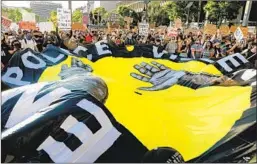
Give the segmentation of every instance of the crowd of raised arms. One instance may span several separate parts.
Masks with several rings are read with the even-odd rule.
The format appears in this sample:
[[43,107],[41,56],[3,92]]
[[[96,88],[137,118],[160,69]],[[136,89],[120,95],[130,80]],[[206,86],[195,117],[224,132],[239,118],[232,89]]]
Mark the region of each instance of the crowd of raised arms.
[[38,52],[42,52],[45,47],[50,44],[66,49],[73,50],[79,45],[83,46],[84,45],[95,43],[101,40],[106,40],[111,44],[122,47],[122,46],[129,45],[145,44],[158,46],[159,48],[167,51],[167,53],[178,55],[182,57],[195,58],[193,59],[202,58],[217,59],[236,53],[241,53],[251,62],[255,64],[256,58],[256,35],[249,33],[247,37],[240,41],[237,41],[232,32],[230,35],[222,36],[218,33],[214,35],[206,35],[200,32],[194,33],[190,32],[185,34],[182,30],[178,29],[178,36],[167,36],[167,31],[161,32],[150,31],[148,36],[141,36],[136,32],[129,30],[121,30],[117,29],[112,31],[107,32],[100,29],[95,30],[77,31],[72,30],[68,31],[60,31],[42,32],[34,30],[18,30],[18,32],[12,31],[2,33],[1,44],[2,49],[1,68],[3,69],[14,54],[18,51],[28,48],[30,48]]

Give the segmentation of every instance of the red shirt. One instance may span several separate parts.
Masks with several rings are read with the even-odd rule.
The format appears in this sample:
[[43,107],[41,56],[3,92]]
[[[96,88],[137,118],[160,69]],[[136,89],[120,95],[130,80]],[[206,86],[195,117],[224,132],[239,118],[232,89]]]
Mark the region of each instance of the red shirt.
[[91,43],[92,41],[92,37],[89,33],[85,38],[85,40],[87,43]]

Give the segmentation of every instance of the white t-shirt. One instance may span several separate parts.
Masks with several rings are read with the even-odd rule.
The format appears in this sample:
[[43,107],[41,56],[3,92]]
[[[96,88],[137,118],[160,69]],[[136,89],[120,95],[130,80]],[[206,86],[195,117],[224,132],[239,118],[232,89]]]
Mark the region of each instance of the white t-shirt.
[[23,49],[30,48],[33,50],[35,50],[36,44],[37,46],[36,42],[32,39],[31,40],[23,39],[21,42],[21,46]]

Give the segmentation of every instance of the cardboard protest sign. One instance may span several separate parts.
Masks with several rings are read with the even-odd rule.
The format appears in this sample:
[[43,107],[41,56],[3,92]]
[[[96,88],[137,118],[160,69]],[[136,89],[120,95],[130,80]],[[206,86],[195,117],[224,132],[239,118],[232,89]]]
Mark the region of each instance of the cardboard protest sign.
[[138,23],[139,33],[139,35],[148,36],[149,28],[149,24],[147,23]]
[[184,32],[185,34],[189,34],[190,32],[194,34],[197,34],[199,30],[191,28],[187,28],[189,29],[185,29]]
[[230,28],[230,32],[233,33],[237,30],[237,26],[231,26]]
[[167,30],[168,33],[167,34],[168,37],[175,37],[179,34],[178,33],[177,29],[173,27],[169,27]]
[[221,35],[229,35],[230,33],[230,31],[229,26],[225,25],[221,25],[223,26],[220,26],[219,30]]
[[21,21],[19,24],[19,28],[25,30],[36,30],[37,29],[36,24],[37,23],[33,22]]
[[72,25],[72,30],[74,30],[85,31],[86,29],[86,27],[81,23],[74,22]]
[[115,13],[110,13],[110,14],[109,18],[108,18],[110,22],[118,22],[119,20],[119,15]]
[[154,29],[155,27],[155,23],[152,23],[149,25],[151,29]]
[[127,17],[125,17],[124,20],[125,21],[128,23],[132,23],[133,22],[133,18]]
[[256,27],[254,26],[248,26],[248,32],[254,34],[256,34]]
[[165,32],[167,28],[167,26],[160,26],[156,28],[156,32],[157,31],[160,33],[165,33]]
[[182,26],[182,22],[181,19],[177,18],[175,21],[175,28],[178,28],[176,29],[180,28],[181,30]]
[[199,26],[197,22],[192,22],[191,24],[190,22],[189,28],[194,29],[199,29]]
[[237,41],[239,41],[243,39],[244,37],[242,30],[241,30],[239,26],[234,33],[234,35]]
[[12,20],[11,20],[7,18],[2,16],[1,19],[2,21],[1,22],[2,26],[6,27],[4,28],[9,28],[11,26]]
[[247,37],[248,35],[248,28],[246,27],[240,27],[240,28],[242,32],[244,37]]
[[9,26],[10,30],[15,31],[17,32],[19,28],[19,26],[15,23],[11,23],[10,28]]
[[211,24],[207,24],[204,28],[204,33],[206,34],[215,35],[217,31],[217,29],[216,25]]
[[57,10],[57,17],[58,27],[59,29],[63,29],[67,30],[71,29],[71,10],[67,9],[59,8]]
[[46,32],[44,31],[49,32],[54,31],[54,26],[52,22],[42,22],[38,23],[39,30],[42,32]]

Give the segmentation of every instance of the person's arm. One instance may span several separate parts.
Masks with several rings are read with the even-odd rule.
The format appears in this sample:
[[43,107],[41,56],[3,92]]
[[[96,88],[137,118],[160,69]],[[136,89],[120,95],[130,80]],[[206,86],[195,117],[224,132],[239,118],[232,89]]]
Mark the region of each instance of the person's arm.
[[238,45],[238,44],[237,42],[234,46],[227,51],[225,52],[228,54],[234,50]]
[[195,58],[195,49],[193,45],[191,48],[191,54],[193,58],[194,60]]
[[215,34],[214,34],[211,39],[210,41],[213,42],[215,40],[216,36]]
[[176,45],[178,45],[177,48],[177,52],[179,53],[183,52],[181,50],[182,46],[181,42]]
[[37,47],[37,43],[33,40],[34,44],[34,47],[35,51],[39,52],[39,51]]

